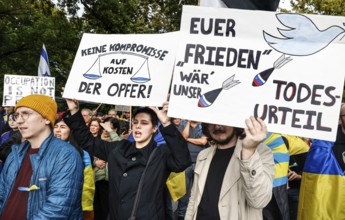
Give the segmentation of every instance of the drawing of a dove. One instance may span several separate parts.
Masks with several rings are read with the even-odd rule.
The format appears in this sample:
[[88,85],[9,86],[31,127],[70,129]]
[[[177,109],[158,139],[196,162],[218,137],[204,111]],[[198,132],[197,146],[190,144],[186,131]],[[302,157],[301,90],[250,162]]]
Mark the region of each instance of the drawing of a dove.
[[314,54],[318,52],[328,46],[336,37],[345,32],[343,28],[334,25],[324,30],[319,30],[313,22],[312,20],[305,16],[300,14],[293,14],[281,13],[276,15],[277,19],[287,28],[286,30],[278,28],[279,33],[285,38],[276,37],[263,31],[263,35],[265,40],[272,48],[281,53],[294,56],[306,56]]
[[276,16],[280,23],[288,28],[286,29],[277,28],[282,37],[277,37],[267,33],[268,32],[263,31],[263,37],[270,47],[282,54],[274,63],[272,68],[267,69],[261,72],[254,77],[252,85],[256,87],[264,85],[274,70],[282,67],[293,59],[289,56],[308,56],[317,53],[328,46],[333,40],[337,38],[340,34],[345,33],[345,31],[342,27],[334,25],[323,30],[320,30],[309,18],[304,15],[299,14],[279,13]]

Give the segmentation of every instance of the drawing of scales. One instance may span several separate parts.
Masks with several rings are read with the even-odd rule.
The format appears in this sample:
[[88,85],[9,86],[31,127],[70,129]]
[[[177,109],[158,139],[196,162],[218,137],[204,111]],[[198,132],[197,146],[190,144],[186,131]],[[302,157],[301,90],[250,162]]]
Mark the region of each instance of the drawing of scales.
[[[126,65],[130,74],[134,73],[134,75],[130,78],[132,82],[139,83],[145,83],[151,80],[150,76],[150,72],[148,62],[148,57],[138,54],[130,52],[114,52],[110,53],[104,54],[99,55],[95,62],[92,65],[83,75],[85,78],[92,79],[98,79],[102,77],[101,71],[104,66],[109,66],[109,62],[110,63],[114,61],[119,63],[112,64],[115,66]],[[114,66],[107,69],[108,70],[115,70]],[[115,74],[113,72],[109,74]]]

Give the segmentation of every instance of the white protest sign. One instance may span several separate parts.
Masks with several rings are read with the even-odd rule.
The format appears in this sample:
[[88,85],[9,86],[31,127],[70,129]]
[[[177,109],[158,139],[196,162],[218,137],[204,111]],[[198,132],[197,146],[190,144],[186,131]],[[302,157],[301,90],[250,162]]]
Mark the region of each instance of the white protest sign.
[[2,106],[15,106],[18,101],[22,98],[28,95],[35,94],[40,94],[49,96],[55,99],[55,78],[53,77],[26,76],[23,75],[4,75],[3,99]]
[[131,107],[130,106],[116,105],[115,108],[116,111],[125,112],[129,112]]
[[87,101],[118,105],[139,106],[161,106],[166,99],[168,92],[173,70],[177,38],[178,33],[170,33],[166,34],[146,34],[120,35],[84,34],[82,39],[64,90],[64,97]]
[[182,15],[181,32],[182,36],[177,54],[170,99],[169,116],[180,118],[239,127],[245,127],[245,119],[252,115],[260,117],[266,122],[269,131],[274,132],[330,140],[335,140],[342,96],[345,70],[345,54],[344,17],[292,14],[258,11],[184,6]]

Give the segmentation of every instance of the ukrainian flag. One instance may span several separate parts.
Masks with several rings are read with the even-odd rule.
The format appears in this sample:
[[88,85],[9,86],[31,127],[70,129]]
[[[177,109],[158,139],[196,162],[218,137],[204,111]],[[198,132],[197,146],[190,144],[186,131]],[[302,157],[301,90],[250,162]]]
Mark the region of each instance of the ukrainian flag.
[[[272,150],[275,166],[275,174],[273,182],[273,196],[271,202],[264,208],[263,212],[264,218],[270,219],[278,215],[282,216],[282,220],[286,220],[289,219],[288,201],[287,188],[288,177],[287,177],[289,166],[289,152],[281,135],[273,133],[268,133],[266,139],[262,142],[265,144]],[[274,205],[276,202],[277,206]]]
[[299,198],[298,216],[298,220],[344,220],[345,218],[345,178],[343,172],[334,156],[332,149],[334,142],[314,140],[308,154],[303,173]]
[[289,152],[280,134],[270,133],[268,133],[266,139],[262,142],[265,144],[272,150],[274,160],[275,164],[275,174],[273,182],[273,187],[276,187],[281,186],[287,184],[288,178],[287,176],[289,167]]

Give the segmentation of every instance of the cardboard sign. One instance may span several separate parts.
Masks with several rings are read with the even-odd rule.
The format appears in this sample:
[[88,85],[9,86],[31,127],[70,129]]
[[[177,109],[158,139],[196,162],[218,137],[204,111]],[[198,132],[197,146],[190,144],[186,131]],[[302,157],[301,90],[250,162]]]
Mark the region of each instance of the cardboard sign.
[[18,101],[22,98],[28,95],[35,94],[40,94],[49,96],[55,99],[55,78],[53,77],[26,76],[20,75],[4,75],[4,82],[3,99],[2,106],[15,106]]
[[89,101],[109,104],[135,106],[161,106],[167,97],[172,75],[175,56],[177,37],[177,33],[171,33],[167,34],[119,35],[84,34],[82,39],[65,88],[64,93],[64,98],[75,98],[79,100]]
[[239,127],[245,127],[245,119],[252,115],[263,119],[267,125],[269,131],[274,132],[315,138],[327,140],[335,140],[343,89],[345,64],[344,60],[345,54],[344,21],[343,17],[294,14],[230,9],[184,6],[183,10],[181,28],[181,43],[177,52],[176,62],[170,96],[169,116],[173,117]]
[[116,105],[115,108],[116,111],[123,112],[130,112],[131,107],[130,106]]

